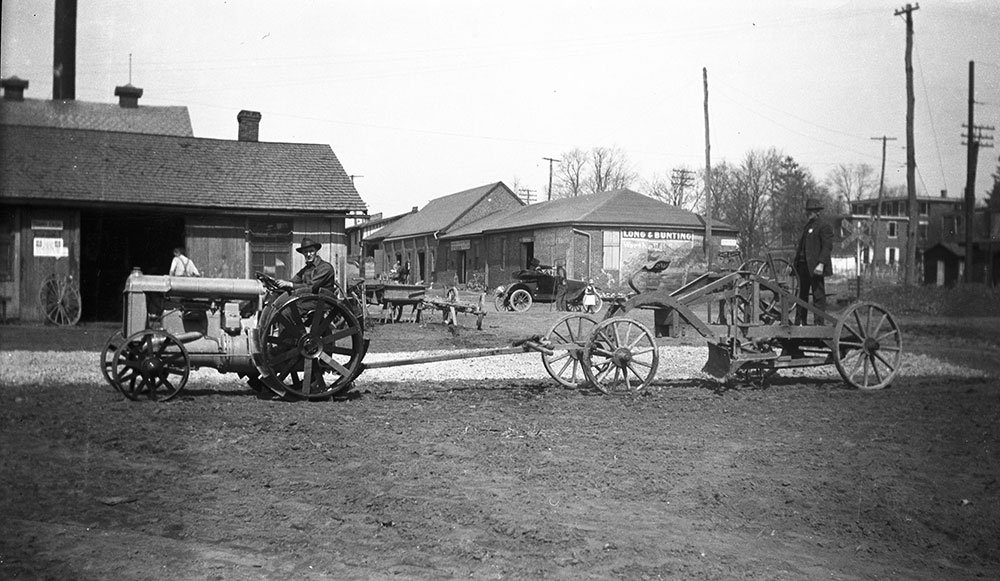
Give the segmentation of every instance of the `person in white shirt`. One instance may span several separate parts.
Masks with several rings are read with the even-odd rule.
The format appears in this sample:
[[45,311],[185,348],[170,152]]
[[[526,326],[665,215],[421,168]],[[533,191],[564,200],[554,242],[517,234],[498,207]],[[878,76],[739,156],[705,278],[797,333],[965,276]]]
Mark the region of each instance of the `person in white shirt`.
[[201,275],[198,269],[192,260],[185,255],[183,248],[178,247],[173,249],[173,258],[169,272],[170,276],[186,277],[200,277]]

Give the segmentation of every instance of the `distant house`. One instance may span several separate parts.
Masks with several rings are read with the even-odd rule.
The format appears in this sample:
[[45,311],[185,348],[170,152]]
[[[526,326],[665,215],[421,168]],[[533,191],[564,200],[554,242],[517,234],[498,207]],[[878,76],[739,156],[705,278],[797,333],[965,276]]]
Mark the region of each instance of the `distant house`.
[[456,276],[460,282],[465,282],[468,272],[482,268],[485,257],[481,247],[462,240],[447,243],[441,240],[448,233],[503,210],[522,207],[524,203],[502,182],[496,182],[434,199],[416,213],[412,213],[370,235],[365,243],[373,248],[376,268],[383,272],[388,271],[396,261],[410,264],[410,281],[439,282],[450,284]]
[[[984,207],[975,209],[972,216],[972,251],[972,282],[984,282],[994,285],[1000,284],[1000,211]],[[959,279],[963,278],[965,261],[964,257],[967,251],[966,228],[966,217],[964,211],[957,211],[943,216],[948,228],[943,240],[949,248],[961,248],[963,271],[958,275]]]
[[385,271],[376,266],[376,245],[366,244],[372,234],[396,222],[409,214],[417,212],[417,208],[415,205],[410,212],[384,218],[381,213],[372,214],[368,219],[351,226],[346,229],[348,244],[347,250],[348,254],[349,271],[352,265],[357,269],[350,274],[366,278],[375,278],[380,273]]
[[[850,203],[851,215],[837,217],[835,227],[838,236],[836,252],[850,256],[860,255],[862,265],[873,264],[877,267],[897,267],[903,262],[908,242],[909,206],[908,196],[883,197],[880,212],[878,199],[859,200]],[[948,197],[943,192],[941,197],[917,197],[918,213],[916,256],[918,265],[923,263],[923,252],[941,242],[954,233],[955,223],[946,217],[963,208],[963,200]]]
[[949,286],[953,285],[961,280],[964,269],[965,248],[953,243],[938,243],[925,251],[923,268],[924,278],[923,282],[928,285]]
[[[513,208],[490,214],[479,220],[442,234],[441,239],[450,249],[481,248],[481,259],[474,268],[482,269],[486,282],[491,286],[508,282],[513,273],[525,267],[535,258],[547,265],[564,264],[569,278],[594,280],[602,285],[611,287],[621,285],[645,264],[655,260],[671,260],[672,266],[666,277],[702,260],[705,222],[701,216],[627,189],[561,199]],[[724,249],[737,249],[737,229],[727,224],[713,220],[714,246]]]
[[185,246],[204,276],[249,277],[257,270],[279,277],[290,277],[303,263],[294,248],[306,235],[324,244],[320,254],[335,265],[343,279],[347,255],[346,218],[365,214],[366,207],[330,146],[319,144],[267,143],[257,141],[260,113],[243,110],[238,116],[238,141],[192,138],[186,108],[138,107],[139,88],[119,87],[120,105],[69,102],[53,103],[23,99],[25,81],[5,79],[0,112],[0,295],[6,299],[8,316],[35,322],[43,318],[37,296],[40,285],[49,275],[72,276],[80,283],[84,319],[118,319],[123,282],[134,267],[150,274],[166,274],[173,246]]

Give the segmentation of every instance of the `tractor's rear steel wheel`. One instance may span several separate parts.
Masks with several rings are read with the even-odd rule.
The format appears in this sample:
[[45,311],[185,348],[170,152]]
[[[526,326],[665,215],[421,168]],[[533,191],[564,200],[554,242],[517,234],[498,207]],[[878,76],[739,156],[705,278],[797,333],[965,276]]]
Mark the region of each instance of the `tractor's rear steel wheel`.
[[527,290],[523,289],[517,289],[510,293],[508,302],[512,309],[517,312],[525,312],[531,307],[533,300],[531,295]]
[[582,353],[587,341],[597,324],[595,319],[585,314],[574,313],[565,316],[555,323],[544,337],[546,344],[552,348],[552,354],[542,353],[543,365],[551,377],[562,386],[569,388],[582,388],[590,385],[583,368]]
[[659,355],[653,334],[641,324],[631,319],[617,318],[605,320],[595,327],[583,351],[584,372],[589,382],[605,394],[616,395],[623,395],[641,392],[651,382],[657,371]]
[[117,390],[121,391],[118,385],[113,378],[114,360],[115,353],[118,349],[125,341],[125,339],[120,331],[116,331],[106,342],[101,355],[101,371],[105,381]]
[[275,305],[273,312],[264,317],[258,344],[262,352],[261,381],[279,396],[315,400],[328,398],[350,389],[354,380],[362,371],[362,360],[365,354],[363,328],[351,310],[342,303],[329,297],[318,295],[304,295],[295,297]]
[[183,344],[170,334],[160,330],[144,330],[134,334],[122,343],[115,352],[111,364],[111,375],[114,384],[121,393],[130,399],[137,400],[143,397],[153,400],[166,401],[176,396],[184,387],[188,379],[190,368],[189,356]]
[[836,368],[845,381],[856,388],[870,390],[883,388],[889,385],[900,369],[902,357],[902,334],[892,315],[885,308],[873,303],[859,303],[851,306],[842,313],[835,326],[833,351]]

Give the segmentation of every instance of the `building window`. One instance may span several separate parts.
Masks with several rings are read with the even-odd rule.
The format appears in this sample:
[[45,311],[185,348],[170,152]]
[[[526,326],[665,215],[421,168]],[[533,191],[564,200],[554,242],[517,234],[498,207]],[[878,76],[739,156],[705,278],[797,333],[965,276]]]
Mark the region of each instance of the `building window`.
[[291,277],[290,269],[291,265],[292,228],[290,222],[274,222],[262,220],[252,220],[250,224],[249,235],[251,258],[251,265],[254,272],[260,272],[279,279],[287,279]]
[[888,221],[887,226],[888,238],[898,238],[898,223],[894,221]]
[[923,221],[918,223],[918,239],[926,241],[928,237],[929,231],[929,225],[927,221]]
[[921,216],[925,216],[929,215],[929,203],[927,202],[920,202],[919,205],[919,213]]
[[0,231],[0,281],[9,281],[13,280],[14,268],[14,235],[11,233]]
[[616,271],[620,270],[620,232],[616,231],[603,231],[603,269],[610,270]]
[[887,247],[885,259],[886,259],[886,264],[890,266],[894,266],[898,263],[899,252],[898,248],[894,247]]

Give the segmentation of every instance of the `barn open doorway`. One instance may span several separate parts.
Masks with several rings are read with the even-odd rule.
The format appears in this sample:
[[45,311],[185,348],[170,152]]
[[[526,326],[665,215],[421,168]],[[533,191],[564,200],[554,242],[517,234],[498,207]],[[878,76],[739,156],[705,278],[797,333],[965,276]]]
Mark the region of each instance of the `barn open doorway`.
[[133,268],[140,268],[144,274],[164,275],[168,273],[172,258],[172,248],[184,245],[184,218],[177,215],[130,211],[82,211],[81,216],[81,257],[80,282],[83,320],[96,321],[121,320],[122,294],[125,281]]

